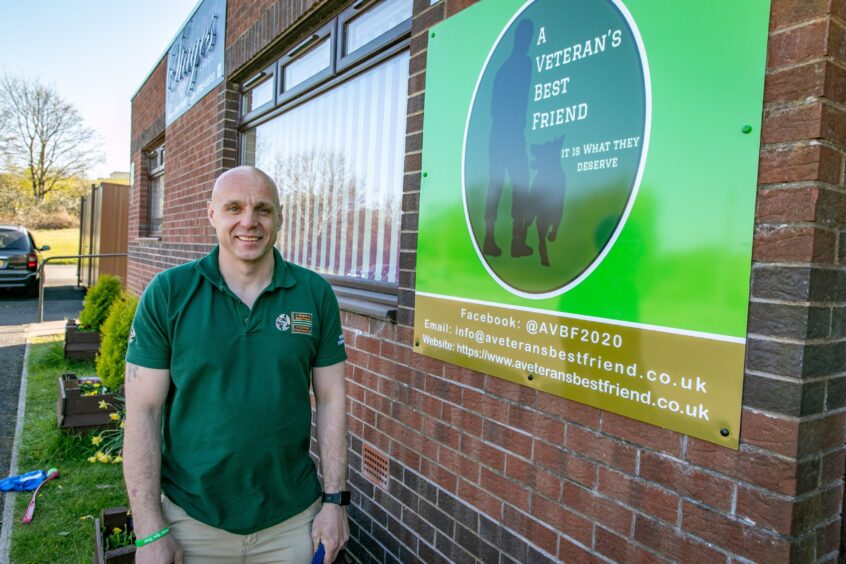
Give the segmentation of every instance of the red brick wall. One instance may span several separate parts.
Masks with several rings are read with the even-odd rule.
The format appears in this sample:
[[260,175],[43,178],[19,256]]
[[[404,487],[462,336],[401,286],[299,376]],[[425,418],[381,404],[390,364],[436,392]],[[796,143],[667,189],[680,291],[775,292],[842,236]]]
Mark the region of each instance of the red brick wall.
[[[843,177],[846,94],[846,0],[772,0],[746,369],[740,449],[735,451],[411,353],[427,32],[430,26],[474,3],[469,0],[416,1],[411,46],[398,324],[344,312],[343,321],[349,356],[348,368],[352,553],[362,561],[440,562],[453,561],[650,561],[668,560],[796,562],[835,560],[840,544],[846,414],[846,193]],[[163,240],[130,242],[130,286],[138,293],[157,270],[199,256],[214,242],[203,209],[214,177],[235,163],[235,94],[221,86],[166,130],[166,207]],[[253,64],[287,28],[338,8],[339,3],[314,1],[251,3],[235,0],[228,3],[227,71]],[[370,483],[362,473],[362,449],[365,442],[390,457],[387,490]],[[140,111],[164,112],[155,95],[154,74],[133,102],[133,141],[143,130]]]

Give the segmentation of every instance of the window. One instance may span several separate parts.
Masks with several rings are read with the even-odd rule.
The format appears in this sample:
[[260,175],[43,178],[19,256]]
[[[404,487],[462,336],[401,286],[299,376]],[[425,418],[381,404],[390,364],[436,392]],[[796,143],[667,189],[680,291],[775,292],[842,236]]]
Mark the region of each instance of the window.
[[161,144],[148,153],[148,184],[149,188],[148,195],[148,236],[161,236],[164,201],[164,160],[165,156],[164,145]]
[[372,4],[367,10],[357,10],[358,4],[343,14],[340,18],[340,24],[344,30],[341,57],[342,61],[348,64],[347,58],[356,59],[355,55],[366,55],[368,45],[410,31],[412,11],[412,3],[405,0],[383,0]]
[[278,245],[285,258],[319,272],[336,284],[381,290],[397,287],[409,59],[408,44],[413,0],[383,0],[358,3],[280,57],[272,75],[252,82],[275,81],[277,98],[275,105],[262,112],[242,115],[241,162],[254,165],[272,175],[279,188],[283,219]]

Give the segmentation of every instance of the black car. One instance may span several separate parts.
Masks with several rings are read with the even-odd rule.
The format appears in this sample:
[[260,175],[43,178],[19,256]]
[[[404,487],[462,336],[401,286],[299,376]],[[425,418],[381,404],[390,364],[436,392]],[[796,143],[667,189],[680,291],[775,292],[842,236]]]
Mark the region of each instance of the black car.
[[24,290],[31,295],[37,295],[39,282],[38,268],[41,263],[40,251],[50,250],[48,245],[37,247],[30,232],[22,227],[0,225],[0,288],[15,288]]

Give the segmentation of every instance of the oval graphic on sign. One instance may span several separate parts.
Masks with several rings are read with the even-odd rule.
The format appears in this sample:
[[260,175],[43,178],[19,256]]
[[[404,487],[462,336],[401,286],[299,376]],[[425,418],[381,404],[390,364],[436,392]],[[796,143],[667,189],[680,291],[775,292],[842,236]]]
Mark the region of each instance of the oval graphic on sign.
[[511,293],[530,298],[544,298],[561,294],[584,280],[609,252],[627,219],[641,179],[648,145],[651,104],[648,65],[640,36],[632,17],[620,0],[530,0],[519,10],[501,33],[488,58],[477,83],[465,131],[462,179],[466,219],[477,253],[491,276]]

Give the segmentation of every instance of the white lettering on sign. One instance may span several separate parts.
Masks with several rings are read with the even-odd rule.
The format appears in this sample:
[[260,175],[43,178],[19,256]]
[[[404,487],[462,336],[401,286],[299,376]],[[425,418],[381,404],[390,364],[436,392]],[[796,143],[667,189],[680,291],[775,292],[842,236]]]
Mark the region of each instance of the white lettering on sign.
[[187,77],[189,81],[186,93],[190,93],[195,86],[197,71],[203,59],[213,48],[216,42],[217,31],[216,29],[217,15],[213,15],[205,33],[196,39],[189,49],[180,46],[171,51],[169,58],[167,81],[169,90],[174,90],[181,81]]

